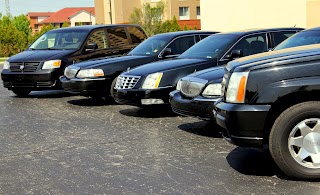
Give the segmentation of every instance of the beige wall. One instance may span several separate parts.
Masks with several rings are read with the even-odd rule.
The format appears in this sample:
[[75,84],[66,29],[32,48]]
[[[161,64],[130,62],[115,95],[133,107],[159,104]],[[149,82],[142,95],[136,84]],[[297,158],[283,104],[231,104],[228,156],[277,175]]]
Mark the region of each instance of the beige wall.
[[307,5],[307,27],[309,28],[316,27],[320,26],[320,0],[308,0]]
[[300,27],[307,27],[307,6],[306,0],[240,0],[201,0],[201,22],[202,30],[231,31],[242,29],[259,28],[282,27],[291,27],[295,26]]
[[96,21],[94,16],[92,14],[91,17],[91,22],[90,20],[90,13],[83,11],[78,14],[70,18],[71,26],[75,26],[75,23],[80,22],[84,23],[85,22],[90,22],[93,24],[96,24]]
[[[151,5],[155,5],[160,0],[111,0],[112,14],[112,23],[129,23],[129,18],[135,7],[140,7],[144,3],[151,3]],[[190,16],[190,20],[197,19],[196,11],[196,7],[200,5],[200,0],[164,0],[166,6],[165,11],[164,19],[172,19],[174,15],[179,21],[179,7],[189,7]],[[105,24],[110,24],[111,22],[109,14],[110,10],[110,3],[109,5],[110,0],[95,0],[95,6],[96,20],[98,24],[104,23]]]

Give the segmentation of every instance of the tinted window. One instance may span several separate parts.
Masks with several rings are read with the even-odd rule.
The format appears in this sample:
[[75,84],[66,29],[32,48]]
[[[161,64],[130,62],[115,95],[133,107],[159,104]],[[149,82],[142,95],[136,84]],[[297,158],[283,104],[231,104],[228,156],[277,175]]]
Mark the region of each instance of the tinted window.
[[296,33],[295,31],[288,31],[286,32],[273,32],[272,34],[274,39],[275,45],[276,46],[288,38]]
[[284,49],[287,48],[301,46],[303,45],[318,44],[320,43],[320,31],[314,30],[309,30],[311,31],[306,31],[300,32],[287,39],[276,47],[274,50]]
[[107,40],[104,30],[97,30],[92,33],[88,39],[87,44],[93,44],[93,43],[97,44],[98,48],[96,49],[101,49],[108,48]]
[[240,50],[243,52],[243,56],[246,56],[255,54],[267,51],[267,47],[266,34],[259,34],[255,35],[251,35],[241,39],[230,51],[230,52],[233,50]]
[[197,42],[199,42],[201,39],[199,35],[195,35],[196,41]]
[[126,36],[125,29],[123,28],[118,28],[114,29],[107,29],[108,34],[110,41],[110,46],[116,46],[127,45],[128,43],[127,34]]
[[201,39],[201,40],[206,38],[211,35],[200,35]]
[[132,43],[138,43],[138,44],[142,42],[146,39],[146,35],[145,34],[141,29],[134,27],[127,27],[129,33],[131,37]]
[[187,50],[188,49],[195,44],[194,37],[195,36],[188,36],[184,37],[178,38],[171,43],[167,48],[171,48],[172,54],[174,55],[181,54]]
[[156,55],[159,51],[163,49],[164,46],[168,43],[170,39],[169,37],[161,36],[153,36],[155,37],[151,37],[144,41],[136,47],[130,52],[129,51],[128,55]]
[[201,41],[193,46],[181,55],[180,54],[180,58],[213,58],[217,57],[222,54],[237,40],[238,36],[234,35],[233,35],[216,34],[208,37],[204,40]]
[[29,48],[32,49],[49,49],[47,48],[54,49],[75,49],[79,48],[82,44],[87,34],[87,32],[83,31],[49,31],[37,39]]

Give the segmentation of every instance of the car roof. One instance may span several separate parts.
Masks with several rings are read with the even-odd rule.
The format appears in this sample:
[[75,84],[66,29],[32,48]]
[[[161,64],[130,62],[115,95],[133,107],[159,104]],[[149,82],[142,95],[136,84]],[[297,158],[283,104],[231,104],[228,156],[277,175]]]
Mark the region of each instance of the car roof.
[[175,32],[161,33],[153,36],[159,36],[170,37],[174,37],[184,35],[202,34],[214,34],[219,32],[211,31],[207,31],[193,30],[189,30],[187,31],[177,31]]
[[67,30],[65,31],[76,30],[74,31],[81,30],[90,31],[96,29],[108,27],[112,28],[113,27],[129,27],[129,26],[133,27],[137,27],[142,28],[138,25],[130,24],[111,24],[109,25],[88,25],[78,26],[70,27],[60,28],[52,30],[53,31],[62,31]]
[[232,34],[241,36],[249,34],[258,33],[274,32],[279,31],[299,31],[304,30],[304,28],[292,27],[289,27],[285,28],[274,28],[258,29],[249,29],[237,31],[221,33],[218,34]]
[[303,31],[320,31],[320,27],[313,27],[315,28],[310,28]]

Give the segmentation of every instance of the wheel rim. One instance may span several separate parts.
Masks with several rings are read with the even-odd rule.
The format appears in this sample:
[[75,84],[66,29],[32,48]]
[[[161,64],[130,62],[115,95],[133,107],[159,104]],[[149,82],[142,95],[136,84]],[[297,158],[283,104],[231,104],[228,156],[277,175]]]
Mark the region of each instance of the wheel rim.
[[320,168],[320,118],[312,118],[308,119],[302,121],[295,126],[292,130],[289,135],[288,142],[288,147],[291,155],[293,159],[301,165],[308,168]]

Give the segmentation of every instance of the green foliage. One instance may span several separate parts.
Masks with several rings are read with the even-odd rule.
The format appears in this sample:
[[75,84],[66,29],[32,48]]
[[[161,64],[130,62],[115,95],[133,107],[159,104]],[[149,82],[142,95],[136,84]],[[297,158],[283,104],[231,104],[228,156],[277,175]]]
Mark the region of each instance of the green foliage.
[[71,25],[65,21],[62,25],[62,28],[67,27],[69,27]]
[[50,30],[55,29],[55,27],[54,27],[50,24],[46,26],[43,26],[40,31],[34,34],[33,36],[29,37],[29,43],[32,43],[42,35]]

